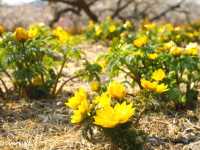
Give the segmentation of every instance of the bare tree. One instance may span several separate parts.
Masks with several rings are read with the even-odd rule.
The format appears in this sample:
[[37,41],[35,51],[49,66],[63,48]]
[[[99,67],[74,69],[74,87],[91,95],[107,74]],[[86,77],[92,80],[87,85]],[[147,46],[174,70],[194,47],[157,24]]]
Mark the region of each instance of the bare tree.
[[101,1],[99,0],[45,0],[43,1],[47,1],[51,4],[49,5],[55,5],[56,3],[60,3],[65,4],[65,8],[58,10],[57,9],[54,13],[54,17],[53,20],[50,21],[50,26],[54,26],[52,25],[57,22],[62,16],[64,14],[68,12],[71,12],[76,15],[80,15],[81,11],[82,11],[91,19],[96,22],[98,21],[98,17],[91,9],[91,7],[93,4],[94,6],[97,1]]

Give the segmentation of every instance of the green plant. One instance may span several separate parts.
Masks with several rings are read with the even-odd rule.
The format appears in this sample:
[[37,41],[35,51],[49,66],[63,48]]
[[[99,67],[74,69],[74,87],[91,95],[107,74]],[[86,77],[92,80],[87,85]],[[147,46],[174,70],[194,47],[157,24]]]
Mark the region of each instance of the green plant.
[[[183,40],[184,47],[181,47],[173,41],[167,41],[171,38],[167,38],[164,40],[160,40],[164,37],[160,33],[161,28],[163,31],[164,24],[160,27],[153,24],[147,24],[143,26],[146,27],[138,31],[133,38],[133,42],[130,43],[129,39],[124,38],[118,39],[114,39],[111,45],[107,54],[100,56],[100,59],[104,59],[107,65],[107,71],[110,75],[111,78],[115,77],[121,74],[125,75],[124,76],[124,82],[128,83],[133,89],[137,86],[142,90],[146,90],[158,100],[160,99],[168,101],[170,100],[174,102],[176,106],[187,106],[193,103],[197,98],[197,86],[200,78],[199,73],[200,58],[198,54],[198,47],[197,43],[186,43],[185,44]],[[168,31],[164,34],[170,33],[173,27]],[[158,78],[164,74],[162,79]],[[155,73],[157,77],[152,77]]]
[[[63,86],[67,83],[66,81],[59,86],[58,84],[63,76],[62,74],[64,67],[66,67],[67,62],[74,60],[72,59],[80,58],[80,51],[71,47],[68,43],[61,43],[48,27],[44,26],[37,25],[31,26],[28,30],[21,28],[16,29],[15,33],[8,32],[3,35],[1,43],[1,48],[3,55],[2,61],[4,61],[7,68],[11,73],[13,85],[18,92],[20,96],[27,96],[31,98],[40,98],[48,96],[57,96],[62,90]],[[56,59],[56,55],[61,57]]]

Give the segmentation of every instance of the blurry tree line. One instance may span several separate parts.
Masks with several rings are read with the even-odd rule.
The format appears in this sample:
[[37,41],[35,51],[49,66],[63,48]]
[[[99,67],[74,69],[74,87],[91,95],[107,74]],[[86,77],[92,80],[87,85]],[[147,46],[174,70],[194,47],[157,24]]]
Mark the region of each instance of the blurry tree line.
[[72,15],[79,16],[79,17],[85,15],[91,20],[95,21],[96,22],[100,21],[102,16],[110,16],[114,19],[117,19],[124,20],[128,19],[136,21],[142,20],[147,17],[150,21],[160,20],[158,19],[164,19],[166,20],[170,12],[175,12],[182,17],[184,16],[186,21],[190,21],[189,12],[183,7],[181,7],[185,4],[186,0],[42,0],[44,1],[48,1],[48,4],[52,7],[53,11],[53,19],[49,22],[50,26],[52,26],[57,22],[58,22],[61,17],[67,13],[71,13]]
[[39,0],[33,3],[16,6],[8,6],[1,4],[1,0],[0,1],[0,24],[3,24],[7,29],[11,30],[18,26],[22,26],[26,27],[30,24],[39,22],[43,22],[52,26],[57,24],[63,26],[80,28],[82,26],[87,23],[88,19],[93,21],[98,22],[104,19],[105,17],[110,16],[114,19],[125,20],[133,20],[136,24],[144,19],[148,19],[151,21],[166,21],[176,23],[191,22],[192,20],[199,19],[200,13],[199,5],[197,0]]

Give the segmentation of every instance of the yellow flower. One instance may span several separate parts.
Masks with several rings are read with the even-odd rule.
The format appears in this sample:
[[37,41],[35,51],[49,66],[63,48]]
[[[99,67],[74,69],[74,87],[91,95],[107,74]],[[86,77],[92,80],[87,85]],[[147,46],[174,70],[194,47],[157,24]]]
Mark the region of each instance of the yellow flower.
[[148,23],[144,25],[145,29],[150,30],[152,30],[156,28],[156,24],[154,23]]
[[130,118],[131,117],[133,116],[135,109],[132,108],[132,103],[128,105],[127,105],[125,101],[121,104],[117,103],[114,107],[115,116],[117,117],[118,123],[122,124],[127,122]]
[[121,124],[126,123],[133,115],[135,110],[134,109],[132,106],[132,104],[127,105],[126,102],[121,103],[123,104],[119,104],[119,103],[114,106],[114,108],[110,106],[105,107],[96,111],[96,115],[94,117],[94,124],[101,126],[105,128],[113,128],[118,125]]
[[159,27],[161,28],[158,28],[158,31],[159,33],[170,32],[174,30],[174,26],[171,24],[165,24]]
[[133,27],[133,26],[131,22],[132,21],[127,20],[123,25],[123,26],[125,29],[129,29]]
[[38,27],[35,25],[31,25],[28,30],[28,36],[31,38],[36,37],[38,35],[39,31]]
[[154,71],[151,78],[155,80],[156,81],[160,81],[164,79],[166,75],[165,76],[165,71],[162,69],[157,69],[159,70]]
[[56,28],[52,30],[52,34],[55,36],[59,36],[61,34],[65,32],[63,28],[59,26],[57,27]]
[[61,27],[56,27],[52,32],[54,36],[56,36],[60,42],[62,44],[67,43],[65,42],[69,41],[70,37],[70,34],[67,32]]
[[100,26],[98,25],[95,26],[96,36],[100,36],[100,35],[102,32],[102,30]]
[[117,29],[115,24],[113,24],[109,26],[109,32],[113,33],[113,32],[117,31],[115,30]]
[[164,25],[166,29],[166,30],[170,32],[174,30],[174,26],[171,24],[169,23]]
[[136,47],[141,47],[145,45],[145,43],[146,45],[148,41],[148,37],[147,36],[144,36],[140,37],[134,40],[133,43]]
[[165,43],[162,48],[161,46],[160,48],[156,50],[160,51],[164,51],[166,52],[171,51],[169,50],[173,47],[176,47],[176,44],[172,41]]
[[5,33],[5,29],[3,25],[0,25],[0,36],[4,31]]
[[157,86],[156,82],[151,82],[145,79],[141,79],[141,84],[144,89],[148,89],[152,91],[154,91],[156,88],[156,84]]
[[77,109],[79,105],[80,105],[82,101],[87,99],[87,94],[85,90],[86,89],[80,88],[79,89],[79,90],[75,92],[74,96],[70,98],[69,98],[68,102],[64,103],[67,104],[65,105],[73,109]]
[[111,128],[115,127],[118,123],[118,121],[115,115],[114,109],[110,106],[106,106],[108,107],[105,107],[101,109],[96,110],[96,115],[94,117],[94,124],[101,126],[105,128]]
[[110,83],[108,87],[108,93],[109,93],[111,97],[121,99],[119,98],[123,98],[126,94],[126,90],[124,85],[118,82],[114,81]]
[[148,58],[151,60],[155,60],[158,56],[158,54],[156,53],[150,53],[149,55],[148,53]]
[[170,50],[170,54],[174,55],[175,56],[180,56],[182,54],[183,50],[183,48],[175,46],[176,47],[172,47]]
[[20,27],[18,27],[17,29],[16,27],[15,34],[14,32],[16,40],[20,41],[24,41],[28,39],[29,37],[28,38],[28,33],[24,28]]
[[100,87],[100,85],[99,81],[91,81],[90,83],[90,87],[92,91],[98,91]]
[[143,57],[144,56],[144,52],[143,52],[140,50],[132,52],[131,51],[131,55],[136,56],[138,56]]
[[80,123],[84,118],[84,117],[80,111],[81,110],[75,110],[73,113],[72,117],[71,115],[71,123],[75,123],[73,124],[77,123]]
[[73,115],[71,117],[71,123],[80,123],[85,118],[87,114],[90,110],[90,105],[87,99],[83,99],[78,107],[79,108],[73,111]]
[[65,103],[67,106],[73,109],[73,115],[71,117],[71,123],[80,123],[86,116],[88,112],[89,114],[90,108],[90,104],[87,99],[87,95],[86,91],[82,88],[79,88],[79,90],[75,92],[74,96],[69,99],[67,103]]
[[159,93],[159,94],[164,92],[168,90],[167,85],[166,85],[162,83],[163,84],[159,84],[156,82],[151,82],[145,79],[141,79],[141,84],[143,88],[154,92]]
[[200,32],[196,31],[193,32],[194,37],[199,37],[200,33]]
[[169,42],[168,42],[164,44],[164,48],[169,50],[173,47],[176,46],[175,42],[171,41]]
[[181,39],[181,35],[176,35],[175,37],[177,41],[180,41]]
[[187,32],[186,35],[190,38],[194,38],[195,35],[193,33]]
[[110,94],[109,96],[108,93],[104,93],[102,94],[101,95],[96,97],[94,100],[94,102],[100,106],[101,107],[103,107],[110,106],[111,100]]
[[192,55],[193,56],[198,55],[199,48],[197,43],[190,43],[186,46],[184,54],[188,55]]
[[162,83],[163,84],[157,84],[155,92],[160,94],[161,93],[166,92],[164,91],[168,91],[168,87],[167,89],[168,86]]
[[88,29],[91,30],[93,29],[95,25],[93,21],[91,19],[88,23]]

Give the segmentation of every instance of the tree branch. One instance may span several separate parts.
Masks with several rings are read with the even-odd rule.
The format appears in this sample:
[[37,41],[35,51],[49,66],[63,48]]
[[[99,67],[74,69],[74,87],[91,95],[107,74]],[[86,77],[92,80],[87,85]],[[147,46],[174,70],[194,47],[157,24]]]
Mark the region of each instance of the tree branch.
[[167,14],[168,12],[173,11],[176,9],[180,8],[183,2],[184,4],[185,0],[182,0],[176,4],[171,6],[156,16],[150,19],[150,21],[154,21],[159,19]]
[[80,13],[79,11],[74,8],[67,8],[60,10],[57,12],[56,11],[52,20],[51,20],[49,24],[51,28],[52,27],[53,27],[54,24],[59,21],[59,20],[62,16],[63,15],[68,12],[72,12],[77,15],[81,14]]
[[91,6],[95,4],[97,2],[101,0],[93,0],[87,4],[90,6]]
[[122,1],[123,0],[118,0],[117,4],[117,8],[112,15],[112,18],[116,18],[119,14],[120,12],[127,8],[130,4],[134,2],[134,0],[128,0],[124,5],[120,6]]
[[94,21],[94,22],[98,22],[98,17],[97,16],[90,8],[91,4],[90,6],[84,1],[86,0],[78,0],[77,3],[77,5],[79,9],[84,11],[90,19]]
[[44,1],[48,1],[52,3],[56,3],[54,2],[58,3],[56,2],[65,3],[66,4],[75,6],[77,4],[77,0],[69,1],[71,0],[42,0]]

